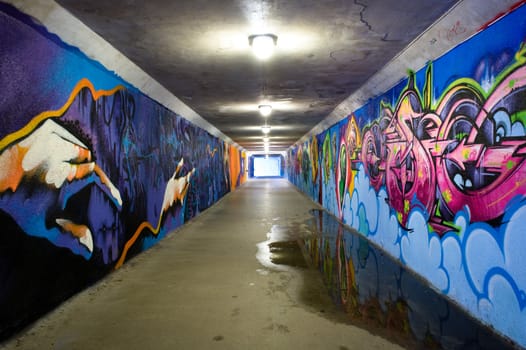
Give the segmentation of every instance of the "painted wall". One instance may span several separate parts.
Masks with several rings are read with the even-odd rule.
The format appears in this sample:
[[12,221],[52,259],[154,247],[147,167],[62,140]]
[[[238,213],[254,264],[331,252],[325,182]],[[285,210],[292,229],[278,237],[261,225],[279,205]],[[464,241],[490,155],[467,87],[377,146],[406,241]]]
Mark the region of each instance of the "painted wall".
[[225,154],[224,159],[228,159],[229,169],[230,178],[229,179],[231,190],[235,190],[239,185],[243,184],[246,180],[246,171],[245,167],[246,161],[246,153],[243,151],[241,151],[233,145],[228,145],[225,143],[228,147],[224,149],[229,151]]
[[244,154],[234,147],[211,135],[144,95],[96,62],[85,57],[78,49],[70,47],[9,5],[0,2],[0,88],[0,228],[0,338],[4,338],[73,294],[91,284],[135,255],[153,245],[169,232],[209,207],[229,191],[243,182]]
[[305,251],[310,257],[312,263],[320,272],[334,303],[347,314],[351,323],[383,337],[408,349],[511,349],[510,343],[503,338],[495,336],[490,329],[476,322],[455,304],[447,302],[439,293],[430,292],[429,285],[374,245],[365,237],[341,224],[336,217],[323,210],[313,209],[312,220],[306,222],[308,229],[317,234],[307,235],[303,240]]
[[407,79],[366,104],[338,123],[307,141],[292,147],[288,154],[290,181],[338,217],[430,282],[432,286],[457,302],[470,313],[520,344],[526,347],[526,255],[522,252],[526,246],[524,226],[526,217],[526,6],[521,6],[419,71],[409,73]]

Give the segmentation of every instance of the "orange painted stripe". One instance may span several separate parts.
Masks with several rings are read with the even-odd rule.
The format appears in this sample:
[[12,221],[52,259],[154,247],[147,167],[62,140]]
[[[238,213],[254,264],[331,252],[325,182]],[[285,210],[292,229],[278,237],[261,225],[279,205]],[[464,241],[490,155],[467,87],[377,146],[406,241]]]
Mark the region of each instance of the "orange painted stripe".
[[133,235],[126,243],[124,247],[121,255],[115,266],[115,269],[119,269],[124,263],[127,253],[132,246],[138,238],[143,230],[147,228],[151,230],[154,235],[157,235],[160,229],[160,225],[162,217],[162,214],[159,218],[159,221],[155,229],[150,223],[146,221],[141,223]]
[[[124,264],[127,254],[129,250],[139,237],[143,230],[147,228],[151,231],[154,236],[158,235],[161,227],[161,222],[164,214],[170,208],[162,208],[160,214],[156,229],[150,223],[146,221],[141,223],[134,233],[130,239],[126,242],[120,257],[117,262],[114,268],[118,269]],[[189,188],[190,184],[187,182],[182,192],[174,199],[174,204],[178,199],[182,205],[183,199],[185,198]],[[175,173],[178,174],[179,166]],[[194,169],[191,173],[192,173],[196,170]]]
[[60,109],[42,112],[35,117],[21,129],[6,136],[0,141],[0,151],[1,151],[14,142],[28,135],[32,132],[45,120],[51,118],[60,118],[72,104],[81,89],[88,88],[91,92],[95,100],[102,96],[110,96],[120,90],[124,90],[125,86],[119,85],[110,90],[96,90],[91,82],[87,79],[83,77],[77,84],[71,93],[67,101]]

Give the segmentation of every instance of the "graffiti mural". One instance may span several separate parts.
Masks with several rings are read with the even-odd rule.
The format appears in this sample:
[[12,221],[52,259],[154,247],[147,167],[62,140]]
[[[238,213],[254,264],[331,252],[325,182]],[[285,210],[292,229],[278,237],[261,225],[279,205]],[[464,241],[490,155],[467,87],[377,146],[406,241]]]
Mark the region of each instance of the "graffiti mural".
[[362,327],[374,334],[380,334],[393,342],[412,349],[427,348],[454,349],[458,348],[501,349],[512,348],[510,343],[501,338],[471,319],[454,304],[449,302],[437,292],[432,291],[409,271],[366,240],[363,236],[345,227],[333,216],[322,210],[313,210],[313,219],[308,223],[311,234],[302,240],[313,264],[322,273],[324,281],[335,304],[347,314],[352,324]]
[[362,150],[362,158],[367,175],[371,178],[375,188],[386,186],[390,205],[396,210],[401,225],[405,226],[410,211],[416,206],[421,206],[430,214],[430,223],[436,232],[441,234],[453,228],[447,225],[458,211],[467,206],[474,221],[489,221],[500,218],[504,213],[507,203],[515,197],[526,194],[524,161],[526,141],[525,125],[520,116],[526,112],[526,67],[522,65],[525,51],[521,50],[517,55],[518,67],[513,67],[501,77],[497,77],[497,84],[486,98],[481,85],[467,79],[455,81],[438,103],[436,108],[431,108],[430,94],[432,75],[432,66],[428,67],[424,102],[414,86],[414,75],[410,76],[409,84],[394,109],[382,105],[382,117],[366,127],[364,137],[367,141]]
[[361,146],[361,139],[360,132],[356,123],[355,117],[351,116],[343,134],[341,136],[336,169],[336,195],[338,203],[339,212],[339,216],[342,216],[343,203],[346,193],[352,193],[354,187],[354,174],[355,164],[358,159],[358,152]]
[[[289,171],[289,180],[307,194],[320,190],[319,202],[331,213],[383,248],[387,253],[424,278],[435,288],[461,305],[465,310],[522,346],[526,346],[526,303],[525,261],[520,252],[526,243],[521,226],[526,219],[526,46],[526,7],[522,5],[462,44],[418,71],[410,72],[406,79],[315,137],[321,146],[318,163],[323,179],[318,190],[310,180],[312,165],[299,156],[306,145],[300,143],[289,150],[289,157],[296,157],[296,163]],[[340,288],[349,291],[349,281]],[[349,275],[348,270],[341,270],[339,275]],[[324,252],[323,244],[316,250]]]
[[9,5],[0,3],[0,29],[4,35],[0,47],[0,85],[3,91],[0,104],[0,220],[2,231],[0,238],[0,309],[0,338],[5,338],[70,296],[93,283],[134,256],[155,244],[167,234],[207,208],[244,181],[244,154],[235,147],[211,135],[146,96],[74,48],[69,47],[32,20]]

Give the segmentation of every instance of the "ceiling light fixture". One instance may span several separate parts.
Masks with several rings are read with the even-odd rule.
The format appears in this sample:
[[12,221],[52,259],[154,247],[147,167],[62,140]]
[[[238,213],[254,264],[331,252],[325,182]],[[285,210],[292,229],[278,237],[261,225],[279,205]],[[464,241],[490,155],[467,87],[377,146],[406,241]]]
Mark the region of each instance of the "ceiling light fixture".
[[268,143],[270,139],[270,138],[266,136],[264,137],[263,138],[264,143]]
[[270,115],[272,111],[272,106],[270,105],[259,105],[258,107],[260,114],[264,117],[266,117]]
[[263,125],[265,126],[261,126],[263,127],[261,128],[263,133],[266,134],[268,134],[270,132],[271,128],[271,127],[267,125]]
[[263,60],[268,59],[272,55],[274,48],[277,44],[277,36],[273,34],[258,34],[254,35],[250,35],[248,39],[249,39],[249,45],[251,46],[256,57]]

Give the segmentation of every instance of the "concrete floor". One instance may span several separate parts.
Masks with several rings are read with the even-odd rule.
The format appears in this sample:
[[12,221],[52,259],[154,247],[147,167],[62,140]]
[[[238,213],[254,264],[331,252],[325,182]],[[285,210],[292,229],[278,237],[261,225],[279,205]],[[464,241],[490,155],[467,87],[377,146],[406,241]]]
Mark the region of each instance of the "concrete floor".
[[132,260],[93,287],[79,294],[2,346],[3,349],[291,349],[395,349],[400,347],[367,331],[348,324],[343,313],[334,306],[317,270],[312,268],[298,268],[272,264],[265,249],[270,241],[283,238],[294,239],[296,234],[300,234],[306,220],[310,217],[309,210],[317,207],[284,179],[251,180],[183,227],[167,236],[162,242]]

